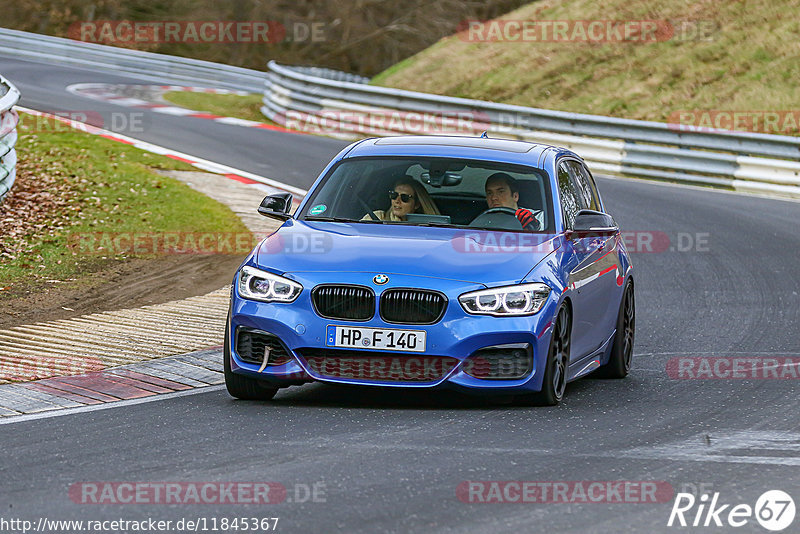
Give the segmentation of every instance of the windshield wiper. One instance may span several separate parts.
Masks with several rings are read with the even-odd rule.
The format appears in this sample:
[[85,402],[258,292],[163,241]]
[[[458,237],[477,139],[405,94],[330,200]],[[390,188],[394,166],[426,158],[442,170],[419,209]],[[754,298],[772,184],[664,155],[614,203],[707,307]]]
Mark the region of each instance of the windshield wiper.
[[354,219],[339,217],[312,216],[311,216],[306,216],[303,220],[309,221],[326,222],[336,222],[359,223],[383,223],[384,221],[380,220],[376,220],[362,219],[358,220]]
[[303,219],[306,220],[311,221],[334,222],[356,222],[352,219],[339,217],[311,216],[308,216]]
[[462,225],[450,223],[438,222],[426,222],[422,223],[415,223],[414,226],[433,227],[459,228],[469,228],[469,225]]

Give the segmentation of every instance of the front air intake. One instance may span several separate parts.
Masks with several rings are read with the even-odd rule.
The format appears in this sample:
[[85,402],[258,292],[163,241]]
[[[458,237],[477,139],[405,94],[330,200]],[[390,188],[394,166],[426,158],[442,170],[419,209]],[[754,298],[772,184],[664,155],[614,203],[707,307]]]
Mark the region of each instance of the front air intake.
[[292,357],[286,348],[277,336],[265,332],[239,327],[237,331],[235,347],[237,356],[244,362],[261,365],[264,362],[265,352],[268,357],[266,366],[275,366],[285,364],[292,360]]
[[531,373],[533,364],[531,345],[526,343],[489,347],[476,351],[465,361],[462,367],[463,372],[475,378],[491,380],[512,380],[524,378]]

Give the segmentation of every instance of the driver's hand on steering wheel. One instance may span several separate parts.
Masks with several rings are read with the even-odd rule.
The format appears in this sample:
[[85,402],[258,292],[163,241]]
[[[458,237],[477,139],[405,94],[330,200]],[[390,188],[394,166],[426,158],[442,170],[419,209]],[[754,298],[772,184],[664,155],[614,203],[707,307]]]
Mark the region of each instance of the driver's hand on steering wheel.
[[518,208],[515,213],[516,217],[521,223],[524,230],[539,231],[539,222],[531,211],[525,208]]

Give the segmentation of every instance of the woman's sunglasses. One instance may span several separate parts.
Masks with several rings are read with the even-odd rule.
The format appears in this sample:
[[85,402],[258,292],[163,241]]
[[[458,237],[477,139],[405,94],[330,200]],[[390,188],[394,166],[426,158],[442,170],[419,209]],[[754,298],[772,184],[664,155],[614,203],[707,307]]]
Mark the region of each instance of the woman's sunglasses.
[[389,196],[391,200],[395,200],[399,197],[403,203],[409,203],[415,196],[403,193],[399,193],[393,190],[389,190]]

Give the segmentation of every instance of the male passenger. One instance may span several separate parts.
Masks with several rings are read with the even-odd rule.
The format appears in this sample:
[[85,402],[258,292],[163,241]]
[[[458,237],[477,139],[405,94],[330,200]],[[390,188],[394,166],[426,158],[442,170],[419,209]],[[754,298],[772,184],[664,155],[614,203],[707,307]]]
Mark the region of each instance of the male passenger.
[[542,229],[544,224],[544,215],[542,210],[535,210],[519,207],[517,203],[519,199],[519,187],[517,182],[514,178],[507,174],[502,172],[497,172],[488,177],[485,185],[486,199],[489,208],[505,207],[515,210],[515,214],[522,225],[523,229],[529,231],[538,231]]

